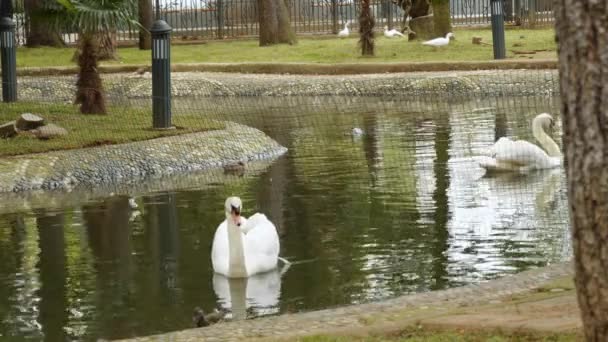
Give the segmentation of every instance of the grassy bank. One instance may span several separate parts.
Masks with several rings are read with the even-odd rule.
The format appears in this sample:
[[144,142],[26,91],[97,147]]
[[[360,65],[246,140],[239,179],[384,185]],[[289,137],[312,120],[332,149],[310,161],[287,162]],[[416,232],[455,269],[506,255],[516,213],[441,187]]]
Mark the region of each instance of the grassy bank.
[[[492,46],[472,44],[472,36],[481,36],[486,43],[492,43],[492,35],[489,29],[477,29],[455,30],[456,40],[452,41],[449,46],[437,50],[420,44],[420,42],[409,42],[405,39],[387,39],[378,33],[376,41],[376,56],[372,58],[361,58],[357,43],[358,39],[353,33],[350,38],[312,39],[301,38],[296,46],[283,45],[259,48],[257,40],[225,41],[212,41],[197,45],[173,45],[171,53],[172,63],[197,63],[208,62],[227,63],[250,62],[293,62],[326,63],[379,62],[479,61],[493,60]],[[553,29],[530,30],[526,29],[511,29],[506,31],[507,57],[515,59],[556,58],[555,34]],[[17,67],[73,66],[72,57],[74,53],[74,48],[19,48],[17,54]],[[119,53],[119,60],[105,62],[101,64],[150,64],[150,51],[141,51],[136,48],[120,48]],[[517,54],[513,51],[523,52],[535,52],[530,54]]]
[[22,103],[9,104],[1,103],[0,108],[0,124],[14,120],[21,114],[27,112],[37,114],[45,118],[47,123],[52,123],[67,129],[69,135],[48,140],[40,140],[32,136],[21,134],[15,137],[4,139],[0,138],[0,156],[7,156],[56,150],[71,149],[111,144],[116,144],[162,137],[225,128],[222,122],[206,120],[195,114],[174,116],[173,123],[177,129],[171,130],[152,130],[152,111],[139,108],[119,107],[110,107],[107,115],[84,115],[79,113],[76,106],[64,104]]

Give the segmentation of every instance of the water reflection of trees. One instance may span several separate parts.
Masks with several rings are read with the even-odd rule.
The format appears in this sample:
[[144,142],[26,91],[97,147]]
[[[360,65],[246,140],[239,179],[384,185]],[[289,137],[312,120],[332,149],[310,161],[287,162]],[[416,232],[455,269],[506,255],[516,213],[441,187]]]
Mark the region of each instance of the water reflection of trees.
[[64,236],[64,226],[65,222],[63,213],[47,213],[41,211],[36,214],[36,219],[39,238],[39,250],[40,250],[38,267],[41,285],[38,294],[40,298],[40,310],[39,319],[42,324],[42,330],[46,341],[62,341],[66,339],[64,328],[67,322],[67,308],[68,306],[66,294],[67,280],[66,257],[66,246]]

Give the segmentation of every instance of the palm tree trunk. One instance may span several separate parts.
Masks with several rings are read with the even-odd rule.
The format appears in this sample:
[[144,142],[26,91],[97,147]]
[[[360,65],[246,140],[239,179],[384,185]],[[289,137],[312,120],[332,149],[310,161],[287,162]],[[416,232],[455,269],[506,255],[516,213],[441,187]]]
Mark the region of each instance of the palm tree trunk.
[[77,84],[77,91],[75,103],[80,105],[80,111],[84,114],[106,114],[106,110],[104,94],[101,79],[98,70],[98,58],[96,46],[96,40],[94,35],[83,35],[81,41],[81,47],[78,62],[79,68]]
[[151,28],[153,21],[153,6],[151,0],[138,0],[138,14],[139,22],[142,27],[139,31],[139,50],[151,50],[151,36],[149,31],[146,31]]
[[106,60],[118,60],[117,51],[116,31],[108,31],[106,32],[99,32],[97,39],[99,45],[97,57],[99,61]]

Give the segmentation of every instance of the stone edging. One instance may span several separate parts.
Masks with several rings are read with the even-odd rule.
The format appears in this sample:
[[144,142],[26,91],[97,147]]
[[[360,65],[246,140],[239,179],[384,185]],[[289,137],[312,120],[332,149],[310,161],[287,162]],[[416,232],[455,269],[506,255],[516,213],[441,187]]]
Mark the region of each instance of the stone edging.
[[40,154],[35,154],[4,158],[0,159],[0,194],[36,190],[71,190],[82,186],[92,188],[110,184],[133,184],[149,178],[157,178],[189,172],[219,168],[228,163],[241,160],[254,161],[272,159],[284,153],[288,150],[257,129],[234,123],[226,123],[226,129],[160,138],[118,145],[112,145],[74,150],[57,151]]
[[[172,72],[214,72],[237,73],[272,74],[326,75],[345,75],[379,73],[423,72],[444,71],[504,70],[515,69],[557,69],[557,59],[548,59],[546,60],[500,60],[478,61],[440,62],[397,62],[375,63],[371,62],[355,63],[335,63],[331,64],[317,63],[177,63],[172,65]],[[19,76],[74,75],[78,69],[74,66],[67,67],[46,67],[42,68],[26,67],[19,68],[17,72]],[[99,67],[101,73],[129,73],[144,69],[149,71],[150,65],[146,64],[139,64],[135,65],[103,65]]]
[[[427,72],[332,76],[209,73],[197,72],[184,72],[172,74],[172,94],[176,100],[183,97],[196,98],[268,96],[272,97],[295,96],[385,96],[412,99],[435,101],[437,96],[444,98],[461,97],[498,96],[553,96],[559,93],[559,78],[556,70],[543,69],[541,70],[514,70],[499,72],[490,70],[477,71]],[[49,97],[57,101],[71,101],[75,93],[75,77],[54,76],[50,77],[19,77],[19,98],[26,101],[48,101]],[[104,86],[111,103],[121,103],[126,100],[139,99],[149,99],[152,93],[151,77],[149,73],[143,75],[131,74],[103,74]]]
[[242,321],[224,323],[205,328],[185,330],[164,334],[121,340],[125,342],[178,341],[217,341],[228,342],[249,339],[264,340],[320,334],[329,330],[336,331],[365,327],[370,319],[380,322],[384,319],[407,309],[415,309],[434,307],[439,308],[465,306],[494,302],[505,297],[539,288],[559,278],[573,276],[572,262],[563,262],[541,268],[527,271],[478,284],[473,284],[446,290],[407,295],[384,301],[310,312],[282,315]]

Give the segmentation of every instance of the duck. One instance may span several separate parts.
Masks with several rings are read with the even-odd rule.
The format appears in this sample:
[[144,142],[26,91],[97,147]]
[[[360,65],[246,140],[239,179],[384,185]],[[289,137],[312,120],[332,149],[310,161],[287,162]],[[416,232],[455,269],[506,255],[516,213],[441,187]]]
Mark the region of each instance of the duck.
[[215,324],[221,322],[225,320],[226,312],[222,310],[222,311],[215,309],[214,312],[207,314],[201,308],[197,306],[194,310],[194,314],[192,319],[194,324],[198,327],[204,327]]
[[246,165],[245,161],[240,160],[236,162],[227,164],[224,167],[224,174],[235,174],[240,176],[244,175],[245,171],[245,167]]
[[234,196],[226,198],[224,206],[226,219],[217,227],[212,244],[211,258],[214,271],[229,278],[246,278],[255,274],[267,272],[277,268],[279,260],[285,260],[279,257],[280,243],[276,227],[263,213],[256,213],[247,219],[241,215],[243,207],[241,198]]
[[447,46],[449,43],[451,37],[454,37],[453,33],[449,32],[451,33],[447,33],[445,37],[441,37],[426,41],[421,44],[423,45],[437,47]]
[[350,33],[349,28],[348,30],[348,25],[351,23],[347,21],[345,24],[344,29],[338,32],[338,36],[341,37],[348,37]]
[[554,121],[552,116],[548,113],[541,113],[534,118],[532,122],[532,134],[539,143],[541,147],[524,140],[512,140],[507,137],[502,137],[481,156],[476,157],[479,165],[487,171],[494,172],[517,172],[524,173],[533,170],[549,169],[559,167],[562,163],[562,154],[558,145],[546,132],[554,127]]
[[384,36],[388,38],[399,37],[404,37],[404,35],[400,32],[399,31],[394,29],[388,30],[388,26],[385,26],[384,29]]

